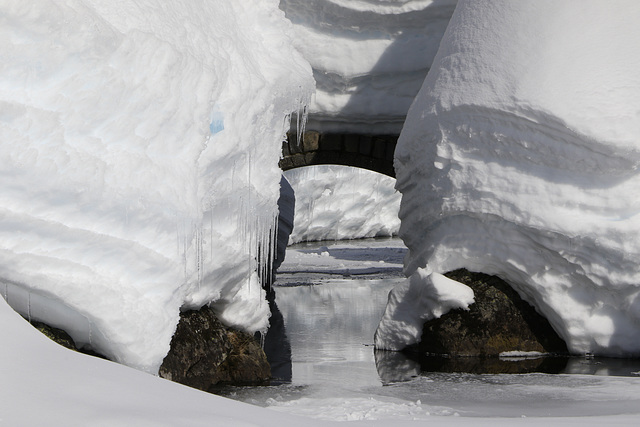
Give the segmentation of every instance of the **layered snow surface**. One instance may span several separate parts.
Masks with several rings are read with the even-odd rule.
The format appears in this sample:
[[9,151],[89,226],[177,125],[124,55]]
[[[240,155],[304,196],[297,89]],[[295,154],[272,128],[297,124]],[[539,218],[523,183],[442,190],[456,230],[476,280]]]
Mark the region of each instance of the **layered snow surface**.
[[293,24],[295,46],[311,64],[317,88],[309,109],[308,128],[325,132],[345,132],[389,134],[399,134],[408,109],[419,90],[430,67],[457,0],[281,0],[279,5]]
[[293,230],[289,238],[289,244],[305,241],[338,240],[377,237],[388,237],[397,235],[400,225],[398,214],[401,194],[394,189],[395,179],[369,170],[337,165],[319,165],[286,171],[284,175],[292,187],[295,197],[295,215],[293,221]]
[[501,276],[546,317],[573,352],[617,356],[640,356],[640,192],[640,73],[640,3],[632,0],[539,1],[529,2],[498,0],[480,2],[461,0],[452,18],[430,72],[410,110],[396,150],[397,187],[402,193],[400,235],[409,249],[404,272],[412,279],[395,290],[377,334],[378,347],[399,348],[419,337],[399,337],[404,328],[421,322],[422,311],[404,312],[401,301],[412,298],[412,283],[418,279],[428,286],[434,274],[462,268]]
[[197,308],[210,302],[224,322],[249,331],[267,328],[269,312],[260,283],[259,254],[273,253],[266,248],[274,242],[280,172],[277,165],[289,115],[304,108],[314,90],[311,68],[291,45],[290,26],[276,0],[191,1],[183,2],[73,0],[66,2],[40,0],[29,2],[6,0],[0,4],[0,229],[0,293],[20,314],[67,330],[79,345],[88,345],[112,359],[149,372],[156,372],[169,347],[181,308]]

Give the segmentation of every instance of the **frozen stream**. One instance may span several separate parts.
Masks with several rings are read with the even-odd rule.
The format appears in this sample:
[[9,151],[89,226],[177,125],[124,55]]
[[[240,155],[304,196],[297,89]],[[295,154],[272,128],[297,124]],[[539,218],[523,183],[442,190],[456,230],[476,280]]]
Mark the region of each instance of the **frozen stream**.
[[[276,349],[276,357],[281,363],[273,370],[287,381],[272,386],[225,389],[222,393],[228,397],[285,412],[333,420],[384,419],[419,419],[437,416],[506,417],[585,416],[624,414],[637,411],[640,400],[640,363],[636,361],[574,358],[564,362],[558,374],[481,374],[422,372],[419,364],[397,353],[375,352],[372,345],[375,329],[384,309],[388,292],[402,278],[401,269],[405,249],[398,239],[386,239],[297,245],[290,248],[275,285],[276,301],[284,322],[284,340],[282,328],[274,327],[278,340],[266,345]],[[278,315],[272,320],[278,325]],[[289,359],[288,344],[292,350]]]

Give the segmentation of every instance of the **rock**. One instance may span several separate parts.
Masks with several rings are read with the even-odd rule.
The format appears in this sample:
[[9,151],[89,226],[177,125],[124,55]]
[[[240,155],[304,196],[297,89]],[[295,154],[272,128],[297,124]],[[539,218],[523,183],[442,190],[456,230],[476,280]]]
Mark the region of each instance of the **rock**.
[[107,359],[106,356],[96,352],[92,349],[87,347],[78,348],[75,342],[67,332],[61,329],[53,327],[43,322],[33,320],[29,323],[43,334],[53,341],[68,349],[103,359]]
[[55,328],[45,323],[37,321],[30,321],[31,325],[50,339],[66,348],[76,351],[78,350],[74,341],[68,333],[61,329]]
[[538,313],[526,302],[505,282],[497,277],[479,273],[472,273],[465,270],[456,270],[445,275],[474,289],[475,303],[471,304],[468,311],[459,309],[450,311],[438,319],[426,322],[424,326],[421,341],[417,346],[418,352],[438,355],[463,356],[496,357],[503,352],[513,351],[567,354],[566,344],[557,334],[546,319]]
[[187,311],[182,314],[170,345],[170,350],[159,369],[159,375],[164,378],[205,391],[210,391],[215,386],[221,384],[259,384],[268,381],[270,377],[270,369],[265,355],[260,346],[251,335],[224,326],[209,307],[206,306],[197,311]]

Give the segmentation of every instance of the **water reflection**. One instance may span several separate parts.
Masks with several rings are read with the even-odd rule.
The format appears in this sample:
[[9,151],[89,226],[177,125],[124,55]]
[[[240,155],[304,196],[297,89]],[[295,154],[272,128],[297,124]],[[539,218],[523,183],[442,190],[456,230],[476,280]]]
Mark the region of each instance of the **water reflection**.
[[[231,398],[288,412],[315,416],[342,413],[365,416],[388,412],[391,425],[402,414],[432,423],[434,415],[449,415],[506,417],[535,416],[576,416],[620,414],[638,406],[640,360],[568,357],[559,359],[491,360],[492,368],[482,367],[477,359],[422,358],[398,352],[373,351],[373,336],[386,304],[388,292],[402,277],[388,277],[387,263],[381,264],[385,271],[337,280],[335,267],[317,264],[325,259],[323,252],[332,253],[333,245],[316,249],[316,255],[304,253],[298,257],[288,257],[296,262],[304,260],[308,254],[315,265],[286,265],[274,286],[277,299],[272,299],[272,326],[265,340],[265,348],[277,380],[269,387],[226,387],[219,392]],[[364,247],[362,257],[341,251],[338,273],[375,264],[375,258],[368,259]],[[524,375],[494,374],[489,372],[553,372],[561,374],[532,373]]]
[[343,382],[361,386],[402,382],[430,373],[507,374],[521,374],[530,373],[638,376],[640,372],[640,359],[623,359],[568,357],[544,357],[494,358],[425,356],[409,352],[394,352],[374,350],[372,345],[373,335],[384,309],[389,290],[402,278],[393,278],[385,280],[360,278],[347,280],[315,280],[311,283],[285,281],[274,287],[282,314],[273,300],[269,302],[273,305],[272,326],[265,342],[265,349],[272,365],[276,384],[289,381],[295,384],[306,384]]
[[383,384],[387,384],[409,380],[423,374],[436,372],[445,373],[495,374],[551,373],[555,374],[565,372],[569,358],[565,357],[549,357],[497,358],[461,357],[450,358],[441,356],[419,355],[414,353],[394,352],[376,350],[375,357],[377,370]]
[[263,348],[271,368],[271,385],[274,385],[291,382],[292,376],[291,346],[287,337],[284,318],[276,302],[276,296],[273,290],[268,293],[267,297],[271,312],[270,325],[268,330],[264,337]]
[[575,374],[595,375],[614,376],[640,376],[640,359],[626,359],[604,358],[597,357],[593,358],[585,358],[575,357],[569,358],[566,369],[562,373]]
[[420,375],[421,371],[420,363],[407,357],[406,355],[400,352],[380,350],[374,350],[376,369],[380,379],[384,385],[412,380]]
[[389,384],[411,380],[419,376],[434,373],[495,374],[527,374],[531,373],[618,376],[640,376],[640,359],[593,358],[558,356],[551,356],[508,358],[450,357],[419,355],[413,353],[395,352],[380,350],[375,350],[375,361],[378,374],[383,384]]
[[338,380],[361,385],[379,385],[373,357],[373,335],[384,310],[389,290],[400,280],[396,278],[391,280],[359,279],[355,280],[335,279],[323,281],[319,284],[293,285],[289,282],[284,286],[274,285],[275,291],[292,351],[292,380],[294,384],[334,383]]

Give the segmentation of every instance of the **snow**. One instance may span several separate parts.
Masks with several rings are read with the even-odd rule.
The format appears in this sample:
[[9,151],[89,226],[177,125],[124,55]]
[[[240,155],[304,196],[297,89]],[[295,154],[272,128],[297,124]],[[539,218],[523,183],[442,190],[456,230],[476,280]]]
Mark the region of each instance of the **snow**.
[[324,132],[344,132],[372,134],[399,134],[408,109],[419,90],[436,53],[441,39],[457,0],[281,0],[280,6],[293,23],[296,47],[311,64],[318,87],[309,109],[308,129]]
[[[327,388],[321,396],[310,396],[291,401],[282,399],[278,388],[263,388],[271,399],[269,408],[262,408],[198,391],[121,365],[68,350],[54,343],[37,331],[0,299],[0,369],[3,385],[0,389],[0,426],[116,426],[125,425],[148,426],[200,425],[257,426],[305,425],[310,427],[345,425],[341,420],[351,420],[348,425],[373,427],[430,425],[443,426],[460,426],[565,425],[569,426],[636,425],[639,418],[640,379],[636,377],[597,377],[585,375],[493,375],[468,378],[464,376],[443,377],[433,376],[414,378],[410,381],[379,386],[380,394],[370,396],[337,394],[336,387]],[[388,256],[399,267],[397,244],[391,242],[389,254],[377,243],[368,248],[363,241],[351,241],[351,258],[370,259],[374,256]],[[333,259],[335,271],[342,271],[339,251],[322,259]],[[314,271],[332,271],[328,262]],[[343,250],[348,248],[346,243],[338,243]],[[303,311],[294,302],[293,309]],[[296,386],[297,391],[310,387]]]
[[[295,23],[285,20],[276,0],[191,1],[181,2],[72,0],[64,2],[3,0],[0,4],[0,273],[0,425],[102,426],[107,425],[226,425],[230,426],[335,425],[331,420],[350,419],[357,425],[512,425],[524,406],[544,409],[558,395],[563,403],[581,400],[586,417],[557,410],[553,416],[518,419],[524,425],[636,425],[638,418],[639,379],[556,381],[570,385],[548,394],[549,385],[526,376],[505,387],[521,399],[509,402],[508,419],[496,416],[504,402],[483,404],[486,417],[467,417],[453,405],[424,404],[415,398],[304,399],[268,410],[207,394],[153,376],[167,351],[180,310],[211,303],[224,322],[251,331],[266,328],[269,312],[260,283],[269,272],[257,264],[275,241],[280,147],[292,112],[303,111],[313,90],[312,69],[292,45],[311,58],[320,89],[311,108],[319,130],[395,132],[431,61],[455,2],[418,0],[317,0],[280,3]],[[637,22],[639,7],[635,3],[549,2],[544,9],[523,2],[463,2],[406,125],[397,158],[400,191],[404,192],[401,233],[410,250],[406,271],[414,280],[400,286],[436,316],[442,312],[423,287],[443,295],[451,307],[470,305],[472,294],[437,274],[461,266],[500,274],[546,315],[575,350],[619,354],[636,353],[638,313],[635,183],[638,85]],[[348,248],[328,244],[322,251],[299,249],[295,259],[312,259],[319,268],[340,275],[363,274],[386,268],[397,272],[403,250],[397,247],[373,265]],[[9,305],[26,317],[66,329],[79,344],[90,346],[122,365],[62,349],[29,326]],[[350,235],[381,229],[374,223],[363,227],[359,220],[346,224]],[[447,137],[424,146],[433,124]],[[360,206],[341,200],[340,215]],[[416,307],[396,312],[423,315]]]
[[[462,268],[500,276],[549,320],[573,353],[618,356],[640,356],[640,272],[637,261],[640,255],[640,222],[638,200],[640,153],[637,146],[640,133],[640,63],[639,30],[640,4],[634,1],[601,2],[596,0],[520,2],[502,1],[473,2],[464,0],[458,4],[430,72],[410,110],[396,150],[397,187],[402,194],[400,235],[409,249],[404,272],[409,277],[424,269],[428,273],[441,273]],[[419,308],[402,315],[417,318],[422,312]]]
[[289,115],[303,109],[314,89],[310,67],[291,45],[291,26],[275,1],[199,1],[158,3],[150,0],[103,2],[94,0],[21,2],[6,0],[0,6],[0,40],[3,47],[0,68],[0,205],[0,292],[21,314],[68,330],[79,345],[87,345],[121,363],[155,373],[168,349],[181,309],[196,308],[213,301],[219,317],[227,323],[249,331],[266,329],[269,311],[259,282],[266,272],[258,267],[258,253],[268,253],[275,227],[280,172],[277,165]]
[[288,247],[286,259],[278,270],[278,281],[282,283],[283,275],[312,274],[318,273],[341,276],[377,274],[382,272],[393,275],[401,276],[403,258],[406,253],[406,249],[399,239],[382,239],[366,239],[342,241],[327,241],[296,244]]
[[378,173],[362,169],[336,165],[321,165],[288,170],[284,175],[294,190],[295,198],[295,211],[293,231],[289,239],[289,244],[305,241],[353,239],[375,237],[389,237],[397,234],[400,224],[397,213],[400,205],[400,193],[394,190],[395,179]]
[[453,309],[461,309],[468,310],[470,304],[474,303],[474,294],[471,288],[437,273],[430,273],[424,269],[418,269],[409,279],[398,285],[391,290],[385,312],[375,333],[375,344],[378,349],[397,351],[401,350],[408,345],[420,342],[423,326],[426,321],[439,318],[444,314]]
[[1,331],[0,361],[3,385],[0,389],[0,426],[121,426],[125,425],[146,426],[202,426],[214,424],[233,426],[281,426],[297,421],[313,426],[313,421],[271,413],[265,418],[265,410],[195,390],[121,365],[68,350],[51,341],[31,326],[8,306],[4,300],[0,299],[0,319]]

